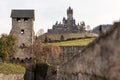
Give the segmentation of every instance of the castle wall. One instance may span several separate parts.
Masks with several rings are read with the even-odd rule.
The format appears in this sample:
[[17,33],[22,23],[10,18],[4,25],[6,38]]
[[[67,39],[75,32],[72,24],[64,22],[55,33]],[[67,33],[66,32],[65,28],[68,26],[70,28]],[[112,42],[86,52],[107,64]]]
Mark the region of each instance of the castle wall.
[[81,50],[82,50],[86,47],[84,46],[60,46],[61,50],[61,52],[59,56],[60,57],[55,58],[51,58],[51,56],[48,60],[49,63],[55,65],[61,65],[61,64],[66,62],[71,59],[72,59],[73,56],[81,52]]
[[68,60],[72,59],[73,56],[81,52],[85,47],[86,46],[62,46],[60,47],[62,52],[61,51],[60,60],[60,64],[63,63],[67,62]]
[[120,22],[114,24],[114,28],[113,26],[110,31],[109,31],[105,34],[102,35],[92,43],[87,46],[82,52],[76,55],[70,60],[66,62],[66,63],[61,66],[58,72],[58,80],[120,80],[120,53]]
[[28,19],[28,21],[24,21],[24,19],[22,19],[18,22],[16,18],[13,18],[12,21],[12,29],[10,33],[11,34],[15,35],[17,38],[16,45],[17,43],[18,48],[15,54],[14,55],[15,58],[24,58],[29,57],[31,56],[25,53],[24,52],[24,47],[32,45],[32,44],[34,40],[34,33],[33,26],[34,22],[33,24],[33,19]]

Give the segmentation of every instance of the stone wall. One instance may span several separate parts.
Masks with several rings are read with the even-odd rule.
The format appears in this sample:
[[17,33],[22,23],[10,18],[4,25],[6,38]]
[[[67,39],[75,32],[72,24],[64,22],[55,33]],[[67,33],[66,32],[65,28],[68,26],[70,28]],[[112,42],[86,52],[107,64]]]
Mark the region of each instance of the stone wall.
[[54,57],[50,56],[47,60],[50,64],[55,65],[59,65],[64,63],[71,59],[73,56],[82,51],[83,48],[84,50],[85,46],[61,46],[60,49],[61,47],[61,52],[59,56],[60,57]]
[[85,47],[86,46],[62,46],[60,47],[62,52],[61,51],[60,57],[61,58],[59,58],[61,62],[60,63],[60,64],[63,63],[67,62],[69,60],[74,56],[82,51]]
[[58,80],[120,80],[120,22],[116,22],[106,34],[102,34],[101,36],[91,43],[80,53],[74,56],[73,58],[62,65],[61,65],[59,70],[58,73]]
[[64,40],[76,39],[80,39],[88,37],[92,37],[90,38],[94,37],[92,38],[97,37],[98,37],[98,35],[94,33],[90,32],[83,32],[85,33],[79,32],[81,33],[58,33],[60,34],[54,33],[52,34],[48,33],[44,33],[46,34],[39,36],[41,37],[37,37],[43,42],[44,42],[45,38],[46,35],[48,39],[49,37],[51,40],[52,41],[56,40],[60,40],[62,35],[64,36]]
[[4,74],[0,73],[0,80],[24,80],[23,75],[21,74]]
[[16,44],[18,48],[14,54],[13,57],[17,59],[17,58],[22,59],[29,58],[33,55],[28,54],[24,52],[24,48],[33,44],[34,38],[34,28],[33,30],[34,26],[33,28],[34,22],[35,21],[31,18],[28,19],[28,21],[24,21],[24,18],[21,18],[20,21],[17,21],[17,18],[12,18],[12,28],[10,34],[12,34],[16,36],[17,37]]

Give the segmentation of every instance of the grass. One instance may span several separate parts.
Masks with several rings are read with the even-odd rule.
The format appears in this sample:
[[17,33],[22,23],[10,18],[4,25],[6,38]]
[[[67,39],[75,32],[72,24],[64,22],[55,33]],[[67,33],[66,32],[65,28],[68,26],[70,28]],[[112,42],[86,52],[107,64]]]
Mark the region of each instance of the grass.
[[9,74],[24,74],[25,72],[25,68],[21,66],[14,64],[8,63],[4,63],[0,62],[0,73]]
[[84,39],[74,40],[66,41],[58,42],[52,43],[48,43],[50,44],[58,46],[86,46],[87,45],[95,39],[96,38],[88,38]]

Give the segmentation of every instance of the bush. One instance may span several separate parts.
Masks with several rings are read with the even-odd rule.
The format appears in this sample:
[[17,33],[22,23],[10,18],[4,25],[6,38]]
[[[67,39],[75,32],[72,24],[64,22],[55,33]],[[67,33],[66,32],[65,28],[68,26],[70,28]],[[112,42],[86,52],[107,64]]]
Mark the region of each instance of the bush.
[[35,77],[39,76],[43,78],[44,80],[45,78],[46,77],[49,65],[48,63],[36,63],[35,74],[34,73]]
[[62,34],[60,37],[61,42],[62,41],[64,41],[64,36]]
[[4,61],[9,59],[13,54],[11,53],[14,53],[16,49],[15,40],[16,42],[16,37],[12,35],[2,34],[0,38],[0,57],[3,61],[4,63]]
[[46,35],[45,38],[44,42],[47,43],[48,41],[48,37]]
[[77,40],[77,38],[68,38],[67,41],[70,40]]

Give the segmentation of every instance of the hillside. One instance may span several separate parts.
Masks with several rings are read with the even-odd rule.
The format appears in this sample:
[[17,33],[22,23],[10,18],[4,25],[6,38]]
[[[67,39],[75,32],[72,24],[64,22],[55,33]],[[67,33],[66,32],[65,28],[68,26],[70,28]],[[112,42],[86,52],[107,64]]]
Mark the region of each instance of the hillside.
[[[111,24],[107,24],[106,26],[105,24],[100,26],[102,26],[102,31],[105,32],[112,26]],[[99,27],[100,25],[96,27],[91,31],[98,34],[99,34]]]
[[56,34],[50,34],[46,33],[38,37],[38,39],[40,39],[43,43],[45,39],[46,36],[48,39],[49,40],[54,41],[58,40],[59,41],[62,35],[64,38],[64,40],[77,39],[85,38],[92,37],[97,37],[99,35],[92,33],[87,32],[85,33],[70,33]]
[[88,38],[84,39],[80,39],[76,40],[65,41],[52,43],[48,43],[50,44],[58,46],[86,46],[87,45],[95,39],[96,38]]

